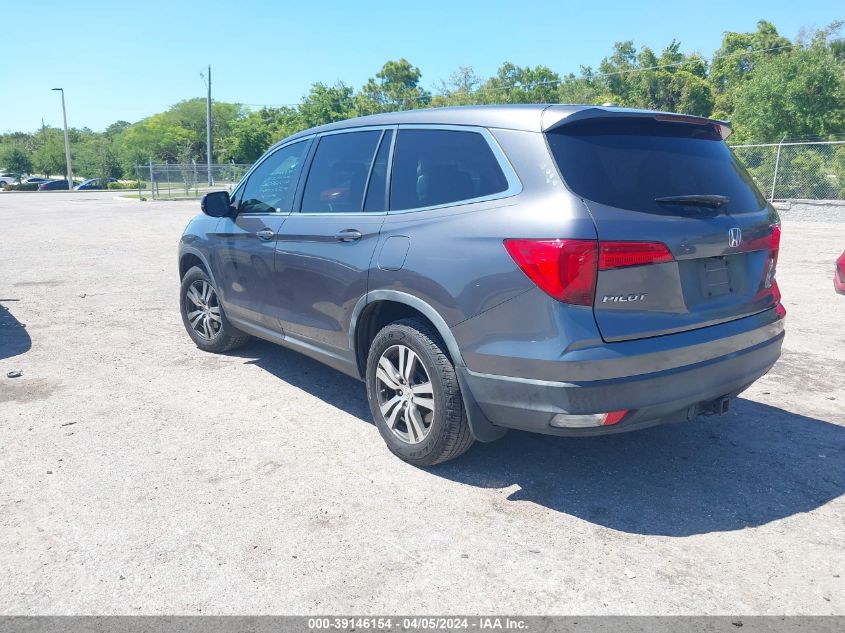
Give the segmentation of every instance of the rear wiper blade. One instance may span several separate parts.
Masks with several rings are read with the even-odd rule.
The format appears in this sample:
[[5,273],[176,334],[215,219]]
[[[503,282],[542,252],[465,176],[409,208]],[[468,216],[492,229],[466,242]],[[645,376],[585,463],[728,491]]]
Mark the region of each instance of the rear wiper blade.
[[692,194],[688,195],[666,196],[654,198],[655,202],[665,204],[702,206],[718,208],[727,204],[730,202],[730,198],[722,195],[708,194]]

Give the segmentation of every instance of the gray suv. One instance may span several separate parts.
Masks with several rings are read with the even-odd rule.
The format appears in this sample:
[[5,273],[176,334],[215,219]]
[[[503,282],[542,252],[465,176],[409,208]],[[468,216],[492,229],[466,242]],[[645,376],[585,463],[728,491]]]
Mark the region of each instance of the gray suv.
[[432,465],[458,456],[475,442],[496,440],[510,428],[567,436],[619,432],[726,411],[732,399],[773,366],[781,351],[784,312],[775,278],[780,232],[779,218],[723,141],[731,131],[724,122],[674,114],[609,107],[528,105],[465,107],[407,111],[344,121],[300,132],[271,147],[232,192],[211,192],[202,200],[203,213],[188,224],[179,246],[181,314],[188,334],[203,351],[227,352],[254,336],[289,347],[364,381],[373,418],[390,451],[414,465]]

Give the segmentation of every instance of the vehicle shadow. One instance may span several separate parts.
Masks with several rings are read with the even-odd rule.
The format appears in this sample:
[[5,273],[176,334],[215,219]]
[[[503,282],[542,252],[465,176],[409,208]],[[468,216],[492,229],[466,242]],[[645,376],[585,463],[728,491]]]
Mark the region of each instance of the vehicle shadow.
[[4,305],[0,303],[0,360],[18,355],[28,351],[31,347],[31,339],[26,329],[11,313],[9,309]]
[[[506,498],[515,502],[530,502],[618,531],[646,535],[684,536],[754,527],[817,508],[845,493],[845,427],[740,398],[729,415],[703,418],[691,423],[659,426],[631,433],[589,438],[561,438],[513,431],[495,443],[475,445],[467,454],[451,462],[427,469],[430,474],[481,488],[505,488],[519,486]],[[283,380],[368,423],[372,424],[363,384],[301,355],[270,344],[253,343],[239,354]]]

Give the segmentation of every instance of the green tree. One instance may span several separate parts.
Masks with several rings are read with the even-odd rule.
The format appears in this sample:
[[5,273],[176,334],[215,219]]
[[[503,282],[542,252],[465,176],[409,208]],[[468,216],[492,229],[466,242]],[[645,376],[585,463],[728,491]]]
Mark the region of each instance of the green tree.
[[431,94],[419,86],[421,71],[403,58],[397,61],[388,61],[374,77],[369,79],[360,92],[355,97],[355,109],[357,114],[362,115],[424,107],[430,102]]
[[41,141],[38,147],[33,151],[32,160],[34,171],[48,177],[59,174],[65,174],[66,166],[66,160],[63,133],[62,131],[54,128],[45,128],[40,135]]
[[596,75],[586,74],[589,69],[582,69],[582,76],[578,78],[570,76],[561,91],[565,96],[573,92],[586,96],[589,102],[609,101],[619,105],[709,116],[714,104],[712,89],[707,78],[707,64],[699,54],[686,55],[680,51],[680,42],[673,40],[658,56],[648,47],[643,47],[638,53],[631,41],[615,43],[612,55],[603,60]]
[[496,75],[483,83],[479,89],[479,101],[485,103],[553,103],[557,101],[561,79],[559,75],[547,67],[540,65],[533,68],[529,67],[520,67],[507,61],[497,71]]
[[0,165],[3,165],[3,169],[18,174],[27,174],[31,172],[32,168],[32,161],[29,153],[16,146],[5,147],[0,154]]
[[[190,144],[193,155],[204,159],[206,151],[206,106],[204,98],[196,98],[178,103],[163,113],[155,114],[116,133],[117,153],[126,170],[133,171],[135,163],[146,163],[150,157],[158,161],[177,161],[177,156],[186,144]],[[243,106],[224,102],[212,102],[212,117],[213,147],[224,143],[224,139],[231,134],[233,124],[245,114]]]
[[594,78],[594,72],[591,67],[582,66],[579,75],[571,73],[564,77],[558,89],[558,101],[562,103],[579,104],[589,104],[598,105],[609,102],[613,102],[614,96],[605,87],[600,85]]
[[123,174],[118,158],[113,149],[111,141],[104,135],[96,134],[82,140],[77,146],[74,156],[74,172],[89,178],[120,178]]
[[317,126],[352,117],[355,113],[355,103],[353,97],[353,89],[340,81],[333,86],[329,86],[321,82],[317,82],[312,85],[310,90],[298,108],[298,112],[303,128]]
[[245,117],[233,122],[228,136],[223,140],[220,150],[223,161],[234,161],[239,163],[252,162],[262,155],[273,143],[303,128],[297,109],[285,107],[286,108],[264,108],[250,113]]
[[778,141],[784,136],[823,136],[845,133],[845,110],[842,106],[845,101],[845,67],[824,42],[817,40],[806,48],[796,47],[788,53],[769,57],[755,63],[754,73],[737,88],[733,98],[734,104],[733,120],[737,134],[736,140],[752,139],[759,142]]
[[792,44],[788,39],[779,35],[774,25],[769,22],[762,20],[757,23],[757,31],[744,33],[734,32],[725,32],[720,47],[713,56],[709,78],[715,94],[715,117],[729,119],[734,109],[734,94],[741,84],[751,78],[757,66],[790,51]]
[[468,65],[461,67],[450,75],[446,81],[441,81],[438,87],[439,95],[432,97],[431,105],[437,107],[441,106],[466,105],[477,103],[480,97],[476,92],[483,80],[477,75],[473,67]]

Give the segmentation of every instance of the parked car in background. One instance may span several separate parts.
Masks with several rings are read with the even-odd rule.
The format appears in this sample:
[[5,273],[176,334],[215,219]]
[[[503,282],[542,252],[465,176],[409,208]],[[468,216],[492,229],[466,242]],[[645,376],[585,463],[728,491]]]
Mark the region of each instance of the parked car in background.
[[55,190],[68,190],[69,188],[67,180],[52,180],[43,183],[38,186],[38,191]]
[[73,188],[76,190],[101,190],[108,189],[108,183],[117,182],[117,179],[113,178],[91,178],[93,179],[88,179]]
[[836,261],[834,276],[834,289],[840,294],[845,295],[845,250]]
[[31,177],[24,180],[22,184],[35,184],[39,185],[50,181],[49,179],[41,177]]
[[0,175],[0,189],[8,185],[18,184],[20,177],[18,174],[14,174],[7,172],[2,172]]
[[206,194],[200,214],[186,228],[179,245],[180,309],[187,333],[202,351],[224,352],[244,343],[251,335],[288,346],[364,381],[372,416],[389,449],[405,461],[424,467],[457,457],[476,440],[492,441],[511,428],[556,435],[581,436],[620,432],[727,411],[731,400],[767,372],[779,357],[784,334],[784,310],[775,277],[780,235],[780,218],[724,142],[731,130],[725,122],[691,116],[610,107],[525,105],[460,107],[399,112],[343,121],[297,133],[269,149],[234,190]]

